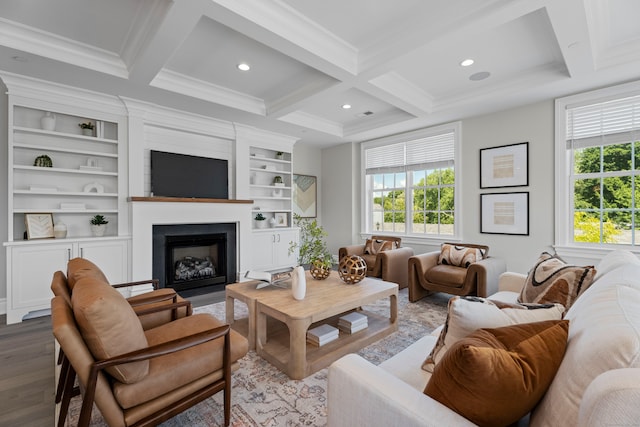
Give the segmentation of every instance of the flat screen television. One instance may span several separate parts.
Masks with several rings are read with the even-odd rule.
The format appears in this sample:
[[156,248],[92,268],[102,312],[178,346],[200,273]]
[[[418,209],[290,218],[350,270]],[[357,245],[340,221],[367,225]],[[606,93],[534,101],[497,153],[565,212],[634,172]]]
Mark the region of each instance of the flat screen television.
[[157,197],[207,198],[222,199],[228,199],[228,160],[151,150],[150,154],[151,160],[151,195]]

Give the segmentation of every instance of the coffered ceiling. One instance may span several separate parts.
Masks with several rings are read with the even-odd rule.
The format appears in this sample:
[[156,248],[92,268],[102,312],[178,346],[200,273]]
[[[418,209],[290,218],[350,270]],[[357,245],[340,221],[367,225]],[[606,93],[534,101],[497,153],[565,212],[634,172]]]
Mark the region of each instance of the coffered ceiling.
[[[301,142],[323,147],[347,141],[360,141],[640,78],[640,0],[163,0],[1,0],[0,5],[0,70],[147,101],[221,119],[248,124],[302,138]],[[251,70],[242,72],[236,68],[239,63],[250,64]],[[470,67],[459,66],[467,57],[476,61]]]

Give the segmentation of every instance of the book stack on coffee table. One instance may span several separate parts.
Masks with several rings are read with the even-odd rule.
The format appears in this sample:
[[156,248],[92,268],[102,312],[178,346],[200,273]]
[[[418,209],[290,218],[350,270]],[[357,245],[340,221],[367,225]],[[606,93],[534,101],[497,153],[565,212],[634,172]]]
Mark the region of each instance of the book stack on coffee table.
[[351,334],[359,331],[364,329],[368,327],[368,319],[366,315],[356,312],[352,312],[340,317],[338,321],[338,328],[343,331]]
[[307,341],[312,344],[319,346],[321,346],[335,340],[339,337],[339,330],[333,326],[326,324],[324,324],[307,331]]

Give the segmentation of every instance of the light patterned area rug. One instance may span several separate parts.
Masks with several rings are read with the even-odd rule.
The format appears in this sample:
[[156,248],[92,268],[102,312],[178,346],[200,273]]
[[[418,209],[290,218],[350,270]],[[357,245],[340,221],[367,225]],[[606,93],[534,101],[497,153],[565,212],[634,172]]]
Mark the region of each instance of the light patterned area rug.
[[[293,380],[258,356],[254,351],[250,351],[240,362],[240,368],[232,374],[232,392],[231,425],[235,427],[256,426],[326,426],[327,402],[327,369],[323,369],[303,380]],[[416,303],[409,303],[407,288],[399,291],[398,306],[399,330],[381,340],[362,349],[358,354],[376,365],[397,353],[445,322],[447,302],[450,296],[445,294],[437,294],[431,295]],[[164,427],[177,427],[188,426],[199,427],[223,425],[222,393],[219,393],[160,425]],[[223,321],[225,316],[224,302],[197,308],[194,311],[210,313]],[[389,302],[387,298],[364,308],[388,316]],[[75,425],[80,409],[80,398],[75,398],[72,402],[69,415],[69,425]],[[106,426],[98,410],[94,407],[91,426]],[[236,302],[236,318],[241,317],[247,310],[243,303]]]

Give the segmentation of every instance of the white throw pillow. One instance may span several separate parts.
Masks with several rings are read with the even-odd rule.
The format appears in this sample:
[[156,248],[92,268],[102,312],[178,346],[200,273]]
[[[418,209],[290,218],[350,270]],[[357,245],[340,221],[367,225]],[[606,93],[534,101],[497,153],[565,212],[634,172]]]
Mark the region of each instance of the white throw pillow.
[[422,368],[429,372],[433,372],[433,368],[442,358],[448,349],[456,342],[480,328],[496,328],[523,323],[537,322],[547,320],[561,320],[565,308],[560,304],[515,304],[502,302],[479,297],[464,297],[456,296],[449,299],[447,319],[434,348],[423,363]]
[[594,282],[603,276],[619,267],[631,264],[640,264],[640,259],[630,251],[618,249],[610,252],[600,260],[596,268],[597,273],[594,278]]

